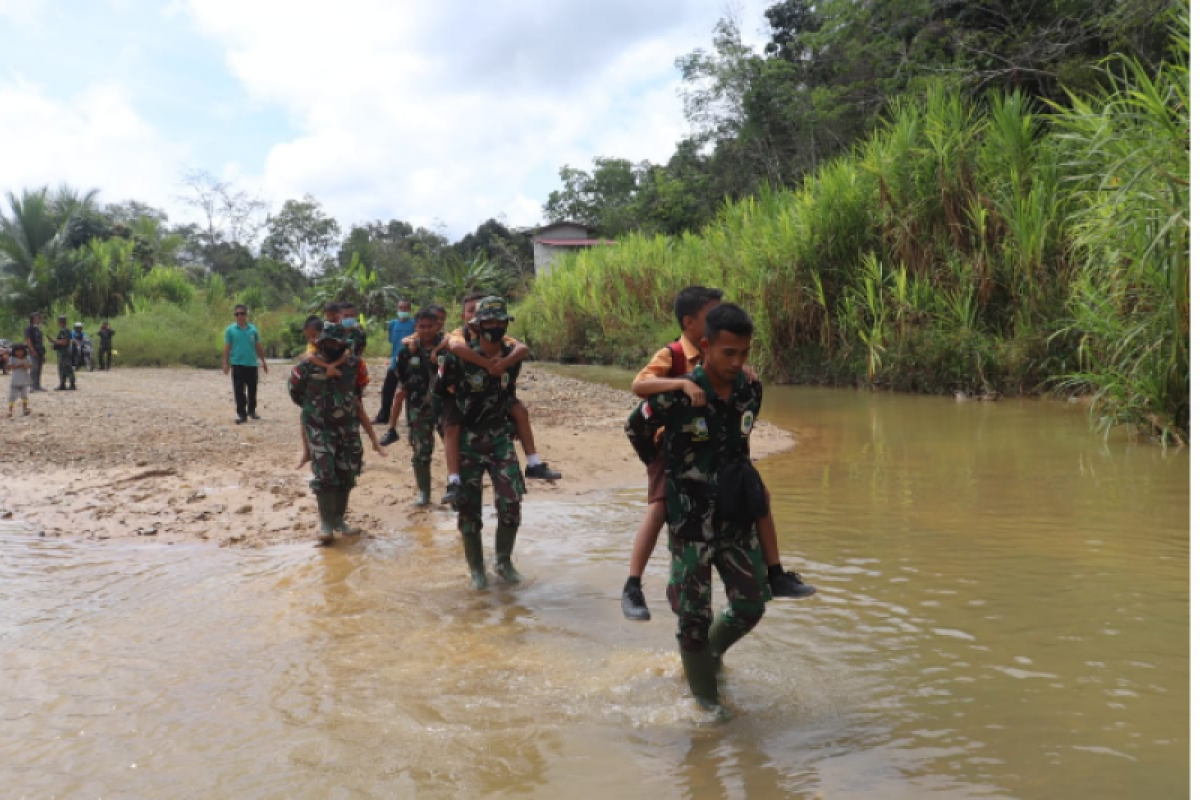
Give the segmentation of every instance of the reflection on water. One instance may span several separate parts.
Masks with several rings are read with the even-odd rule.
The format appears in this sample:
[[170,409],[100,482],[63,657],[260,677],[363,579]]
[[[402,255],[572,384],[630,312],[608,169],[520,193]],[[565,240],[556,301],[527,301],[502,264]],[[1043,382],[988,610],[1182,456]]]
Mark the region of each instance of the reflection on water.
[[647,575],[652,622],[625,623],[616,602],[643,498],[640,487],[581,505],[529,504],[516,558],[529,580],[519,588],[470,593],[452,516],[445,513],[399,537],[318,550],[299,546],[247,552],[149,544],[133,546],[39,539],[19,530],[0,531],[0,659],[8,690],[0,695],[0,773],[10,797],[424,797],[529,796],[751,798],[768,796],[1069,798],[1182,796],[1187,782],[1188,453],[1095,439],[1076,410],[1048,403],[1008,401],[993,405],[810,389],[769,390],[767,417],[800,433],[798,449],[761,464],[776,505],[786,563],[822,589],[816,599],[773,602],[762,625],[728,657],[725,693],[735,715],[717,724],[692,707],[680,674],[664,590],[667,559],[661,547]]

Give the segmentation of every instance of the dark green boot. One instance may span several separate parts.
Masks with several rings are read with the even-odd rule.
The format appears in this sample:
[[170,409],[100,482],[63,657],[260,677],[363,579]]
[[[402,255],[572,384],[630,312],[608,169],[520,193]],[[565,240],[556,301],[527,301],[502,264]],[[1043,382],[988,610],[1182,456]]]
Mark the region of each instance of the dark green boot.
[[337,501],[335,525],[335,530],[346,535],[358,535],[362,531],[347,524],[345,518],[348,508],[349,497],[352,489],[344,487],[336,490]]
[[484,562],[481,534],[477,533],[470,535],[463,533],[462,537],[466,559],[470,570],[473,589],[482,590],[487,588],[488,582]]
[[523,578],[513,565],[511,558],[518,530],[516,526],[498,526],[496,531],[495,548],[496,558],[495,569],[501,580],[507,583],[519,583]]
[[427,462],[415,463],[413,467],[418,489],[418,494],[415,506],[422,507],[430,505],[431,501],[431,463]]
[[714,710],[720,708],[717,680],[717,663],[708,649],[692,652],[680,650],[684,671],[691,692],[702,708],[706,710]]
[[337,518],[338,497],[337,490],[327,490],[316,493],[316,498],[320,520],[320,531],[318,535],[318,545],[325,546],[332,544],[334,540],[334,534]]
[[727,622],[723,614],[711,624],[709,631],[709,641],[708,650],[719,668],[724,654],[738,641],[745,636],[747,632],[738,627]]

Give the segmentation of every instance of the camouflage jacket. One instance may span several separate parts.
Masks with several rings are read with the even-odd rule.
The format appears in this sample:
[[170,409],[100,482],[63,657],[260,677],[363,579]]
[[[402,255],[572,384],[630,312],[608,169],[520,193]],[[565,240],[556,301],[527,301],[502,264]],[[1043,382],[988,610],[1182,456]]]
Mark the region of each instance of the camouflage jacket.
[[656,394],[639,404],[631,414],[625,426],[626,434],[641,460],[649,465],[658,452],[655,441],[657,431],[664,430],[662,445],[666,460],[667,494],[667,518],[675,534],[689,517],[701,526],[693,530],[691,524],[679,536],[693,540],[706,540],[718,535],[713,525],[721,473],[728,467],[749,457],[749,440],[760,410],[763,392],[761,383],[749,381],[740,374],[728,400],[718,399],[701,365],[687,376],[705,391],[708,403],[702,408],[693,407],[685,394],[679,391]]
[[[515,398],[516,383],[521,369],[520,363],[514,364],[499,377],[491,376],[486,369],[463,361],[447,352],[439,374],[435,391],[442,396],[444,402],[455,405],[463,418],[463,424],[469,429],[501,431],[507,427],[510,402]],[[512,353],[513,347],[506,344],[501,346],[501,357],[506,357]],[[481,344],[474,340],[470,346],[482,355]]]
[[368,341],[368,335],[361,323],[352,328],[346,330],[347,345],[351,348],[353,355],[361,357],[365,351]]
[[411,407],[422,407],[433,400],[432,390],[439,371],[446,357],[446,352],[437,350],[445,338],[443,334],[438,334],[433,346],[428,348],[421,346],[419,338],[415,334],[404,339],[397,355],[394,370],[401,384],[407,392],[408,401]]
[[361,396],[360,359],[352,355],[338,368],[341,376],[327,379],[325,369],[303,360],[294,367],[289,378],[288,389],[292,401],[302,408],[305,419],[320,419],[325,426],[354,424],[358,421],[356,404]]

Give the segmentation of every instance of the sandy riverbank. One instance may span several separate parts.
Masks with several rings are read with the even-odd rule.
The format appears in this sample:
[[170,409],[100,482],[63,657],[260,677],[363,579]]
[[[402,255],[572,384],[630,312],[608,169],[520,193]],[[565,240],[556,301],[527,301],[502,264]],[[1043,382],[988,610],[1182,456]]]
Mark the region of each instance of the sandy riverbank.
[[[299,414],[284,388],[291,364],[278,363],[260,381],[259,420],[236,426],[230,380],[215,369],[124,369],[80,374],[78,391],[33,394],[31,416],[0,420],[4,443],[0,453],[0,516],[25,522],[46,535],[113,541],[208,542],[225,546],[255,546],[313,539],[316,521],[315,502],[308,487],[309,468],[297,469],[300,453]],[[530,481],[527,502],[574,500],[621,486],[645,486],[645,472],[622,433],[623,421],[636,402],[632,394],[530,368],[522,376],[519,393],[532,412],[541,457],[566,476],[555,483]],[[363,474],[351,501],[350,521],[371,536],[401,535],[412,519],[429,514],[451,514],[448,508],[416,509],[410,504],[416,492],[409,461],[411,452],[403,435],[382,460],[368,449]],[[755,457],[786,450],[793,443],[790,434],[763,424],[755,432]],[[377,412],[384,365],[372,365],[372,384],[367,390],[369,414]],[[435,495],[440,496],[445,474],[440,448],[435,457]]]

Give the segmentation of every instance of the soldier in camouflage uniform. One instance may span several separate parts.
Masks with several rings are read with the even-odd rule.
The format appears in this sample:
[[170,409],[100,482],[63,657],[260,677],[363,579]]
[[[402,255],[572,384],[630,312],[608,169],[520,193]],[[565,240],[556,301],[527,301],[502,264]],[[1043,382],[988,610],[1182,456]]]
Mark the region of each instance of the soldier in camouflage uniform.
[[[755,474],[749,463],[749,438],[761,406],[762,385],[747,379],[741,370],[749,351],[753,327],[748,314],[728,302],[711,310],[706,321],[704,360],[689,376],[706,394],[706,406],[694,408],[683,391],[656,394],[641,403],[627,420],[626,433],[642,461],[649,464],[656,456],[655,433],[662,428],[666,466],[666,507],[671,564],[667,596],[678,619],[677,638],[687,679],[693,695],[708,708],[719,704],[716,676],[722,654],[759,623],[770,595],[761,548],[754,527],[755,511],[743,496],[735,494],[732,504],[748,513],[730,514],[729,495],[741,488],[728,477],[739,468]],[[725,584],[729,605],[714,623],[712,609],[712,569],[714,565]],[[765,494],[758,494],[758,503],[765,505]],[[718,513],[719,501],[726,514]]]
[[[460,424],[460,472],[462,489],[455,501],[464,548],[474,587],[481,590],[487,586],[482,547],[482,478],[486,471],[491,477],[498,519],[495,543],[496,571],[502,582],[515,583],[522,579],[512,563],[511,557],[521,518],[521,499],[525,489],[513,442],[513,429],[509,416],[509,407],[515,392],[520,363],[513,364],[498,376],[491,375],[488,370],[447,354],[436,386],[446,406],[446,425]],[[509,317],[504,300],[489,296],[479,302],[476,313],[480,335],[470,346],[487,359],[510,356],[511,346],[504,342]]]
[[432,390],[445,355],[440,348],[445,336],[438,331],[438,316],[432,309],[422,309],[416,316],[416,332],[403,340],[396,357],[394,371],[406,394],[407,418],[409,443],[413,450],[412,463],[418,487],[417,506],[428,506],[431,501],[431,467],[435,433],[440,433],[441,415],[440,398]]
[[[289,378],[289,393],[292,401],[302,409],[301,420],[310,453],[313,476],[310,485],[316,496],[320,518],[319,544],[327,545],[333,542],[335,532],[352,533],[345,520],[349,497],[362,468],[363,450],[360,434],[361,396],[368,379],[365,364],[357,357],[351,354],[341,366],[339,376],[328,377],[324,366],[319,366],[305,359],[295,366]],[[339,324],[325,323],[315,344],[326,363],[336,362],[347,348],[346,330]]]

